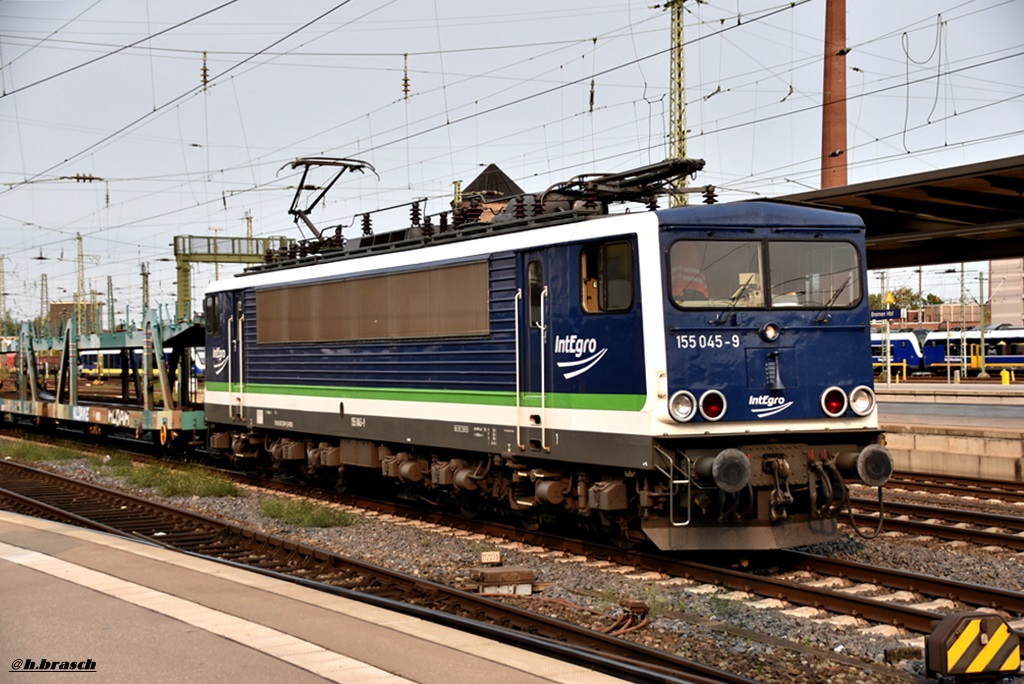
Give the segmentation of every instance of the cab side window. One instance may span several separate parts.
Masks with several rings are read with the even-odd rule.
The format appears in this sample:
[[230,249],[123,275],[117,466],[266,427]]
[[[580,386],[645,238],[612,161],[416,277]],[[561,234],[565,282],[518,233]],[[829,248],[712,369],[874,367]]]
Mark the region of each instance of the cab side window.
[[626,311],[632,307],[634,294],[633,252],[630,244],[625,242],[595,243],[584,246],[581,253],[581,305],[584,311],[590,313],[610,313]]
[[210,294],[205,297],[204,304],[204,315],[206,331],[210,335],[215,336],[219,334],[220,320],[220,309],[219,302],[221,297],[217,294]]
[[529,307],[529,326],[539,328],[543,326],[542,307],[543,288],[544,286],[542,262],[538,261],[530,261],[528,265],[528,285]]

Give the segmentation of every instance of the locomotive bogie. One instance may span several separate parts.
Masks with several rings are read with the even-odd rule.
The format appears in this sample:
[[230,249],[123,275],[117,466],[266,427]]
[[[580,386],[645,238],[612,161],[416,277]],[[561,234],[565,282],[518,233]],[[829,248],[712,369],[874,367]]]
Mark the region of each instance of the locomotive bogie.
[[621,511],[627,508],[628,491],[624,478],[613,478],[606,473],[590,475],[584,471],[554,470],[496,454],[454,454],[443,456],[361,440],[320,441],[276,434],[218,432],[211,435],[211,445],[221,445],[238,464],[248,461],[254,465],[261,461],[273,469],[282,469],[288,462],[308,474],[324,473],[343,480],[346,467],[356,467],[378,471],[382,479],[422,489],[425,493],[447,491],[463,503],[469,500],[508,500],[512,510],[546,509],[588,516],[597,511]]

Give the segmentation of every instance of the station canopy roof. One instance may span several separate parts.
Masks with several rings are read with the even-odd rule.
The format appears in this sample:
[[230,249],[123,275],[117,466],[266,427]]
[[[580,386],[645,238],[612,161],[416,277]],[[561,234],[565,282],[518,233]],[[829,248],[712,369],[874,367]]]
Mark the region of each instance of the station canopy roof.
[[772,201],[818,206],[860,214],[866,225],[868,269],[904,267],[971,261],[1024,257],[1024,155],[907,176],[778,197]]

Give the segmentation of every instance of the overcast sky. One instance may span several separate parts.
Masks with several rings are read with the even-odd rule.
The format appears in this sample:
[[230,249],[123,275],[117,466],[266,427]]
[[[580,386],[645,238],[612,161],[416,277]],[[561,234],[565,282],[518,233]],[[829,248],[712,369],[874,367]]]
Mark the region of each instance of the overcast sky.
[[[175,277],[171,244],[174,235],[244,235],[249,212],[256,235],[303,236],[287,214],[298,176],[287,164],[301,156],[343,156],[368,161],[379,174],[345,176],[312,217],[319,226],[350,225],[358,213],[425,197],[432,212],[446,206],[454,180],[470,181],[492,161],[529,192],[582,173],[621,171],[668,157],[669,15],[646,0],[481,1],[437,0],[176,1],[130,0],[0,0],[0,229],[8,310],[15,319],[36,316],[40,309],[40,277],[47,274],[50,299],[70,300],[76,288],[76,233],[83,236],[88,288],[106,295],[108,275],[113,278],[116,310],[138,316],[141,300],[140,263],[149,264],[153,303],[173,303]],[[867,181],[1024,154],[1024,3],[1020,0],[850,0],[848,12],[849,182]],[[722,202],[781,195],[819,187],[824,0],[689,2],[685,34],[689,155],[708,162],[695,184],[718,185]],[[948,299],[959,298],[959,277],[930,266],[926,288]],[[195,267],[195,299],[214,274],[213,266]],[[399,216],[378,219],[378,230],[399,226]],[[239,267],[221,266],[222,278]]]

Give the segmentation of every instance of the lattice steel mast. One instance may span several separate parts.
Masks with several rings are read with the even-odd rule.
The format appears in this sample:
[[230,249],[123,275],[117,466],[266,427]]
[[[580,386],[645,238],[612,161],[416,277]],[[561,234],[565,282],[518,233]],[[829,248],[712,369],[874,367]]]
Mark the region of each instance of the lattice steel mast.
[[[669,93],[670,113],[669,127],[670,157],[677,159],[687,159],[685,95],[684,28],[683,0],[669,0],[664,6],[671,14],[670,36],[671,40],[670,61],[670,89]],[[679,206],[687,203],[687,194],[672,194],[669,201],[671,206]],[[683,177],[676,182],[677,187],[686,187],[689,178]]]

